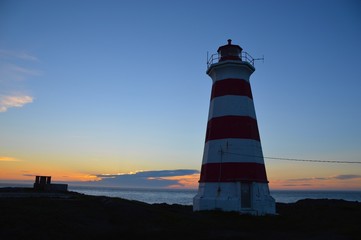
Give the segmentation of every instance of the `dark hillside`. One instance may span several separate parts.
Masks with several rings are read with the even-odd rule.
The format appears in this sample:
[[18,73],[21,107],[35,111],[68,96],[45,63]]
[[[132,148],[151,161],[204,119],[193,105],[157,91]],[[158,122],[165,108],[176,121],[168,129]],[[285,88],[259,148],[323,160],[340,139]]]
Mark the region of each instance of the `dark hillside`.
[[133,239],[137,238],[158,239],[183,239],[187,238],[198,239],[350,239],[361,239],[361,203],[338,200],[331,200],[323,199],[315,200],[305,199],[292,204],[277,203],[277,211],[279,215],[259,217],[212,211],[206,212],[192,212],[192,206],[160,204],[152,204],[115,198],[98,196],[89,196],[73,192],[65,193],[51,193],[38,195],[27,192],[28,196],[19,191],[10,193],[2,189],[0,193],[0,239]]

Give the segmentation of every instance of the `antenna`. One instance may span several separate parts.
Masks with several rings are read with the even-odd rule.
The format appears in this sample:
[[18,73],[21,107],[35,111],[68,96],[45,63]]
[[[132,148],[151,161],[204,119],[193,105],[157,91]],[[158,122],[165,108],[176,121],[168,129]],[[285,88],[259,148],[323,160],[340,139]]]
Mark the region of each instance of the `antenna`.
[[207,60],[206,58],[207,68],[209,64],[209,52],[207,50]]
[[262,60],[263,64],[264,62],[264,55],[262,55],[262,58],[256,58],[252,59],[255,61],[258,60]]

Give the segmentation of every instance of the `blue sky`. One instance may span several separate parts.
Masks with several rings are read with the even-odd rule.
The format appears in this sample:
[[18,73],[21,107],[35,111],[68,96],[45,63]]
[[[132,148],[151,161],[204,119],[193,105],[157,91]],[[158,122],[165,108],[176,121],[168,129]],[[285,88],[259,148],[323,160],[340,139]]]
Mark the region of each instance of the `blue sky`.
[[[0,180],[32,179],[35,174],[51,175],[62,181],[97,179],[104,174],[123,174],[181,169],[199,171],[201,164],[212,80],[205,74],[207,52],[213,53],[230,38],[255,58],[264,57],[264,62],[257,60],[251,82],[264,156],[291,158],[350,161],[361,161],[361,96],[360,92],[361,60],[361,5],[359,1],[120,1],[5,1],[0,2],[0,162]],[[312,180],[311,187],[326,188],[350,186],[360,190],[361,164],[332,164],[295,162],[265,159],[270,186],[281,188],[292,183],[308,184]],[[336,181],[326,183],[316,178]],[[346,180],[337,176],[352,176]]]

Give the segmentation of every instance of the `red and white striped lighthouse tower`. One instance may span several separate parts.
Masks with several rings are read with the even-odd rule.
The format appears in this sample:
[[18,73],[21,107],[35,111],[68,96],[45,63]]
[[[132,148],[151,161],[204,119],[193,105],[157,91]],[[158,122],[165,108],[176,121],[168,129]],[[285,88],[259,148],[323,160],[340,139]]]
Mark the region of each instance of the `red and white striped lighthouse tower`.
[[230,38],[227,45],[219,47],[218,54],[212,55],[208,61],[207,74],[211,77],[213,82],[203,157],[198,192],[193,201],[193,211],[210,210],[236,211],[256,215],[275,214],[275,200],[270,195],[255,111],[249,78],[255,70],[253,58],[245,52],[237,45],[232,45]]

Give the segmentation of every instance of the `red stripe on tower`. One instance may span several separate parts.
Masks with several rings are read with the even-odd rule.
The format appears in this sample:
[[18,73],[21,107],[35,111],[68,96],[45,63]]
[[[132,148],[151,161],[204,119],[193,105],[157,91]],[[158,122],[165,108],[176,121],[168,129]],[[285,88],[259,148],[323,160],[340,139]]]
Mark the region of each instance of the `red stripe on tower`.
[[221,139],[233,138],[250,139],[260,141],[260,137],[259,135],[257,121],[251,117],[245,116],[225,116],[221,117],[213,118],[208,121],[207,127],[206,138],[206,142],[210,140]]
[[201,170],[200,182],[219,182],[217,181],[226,182],[248,181],[261,182],[268,182],[267,179],[266,172],[264,164],[254,163],[249,162],[243,163],[237,162],[239,163],[235,163],[211,163],[203,164]]
[[250,85],[246,80],[242,79],[235,79],[229,78],[231,79],[225,79],[216,81],[212,86],[211,100],[212,99],[221,96],[230,95],[247,96],[252,99],[254,99],[253,98]]

